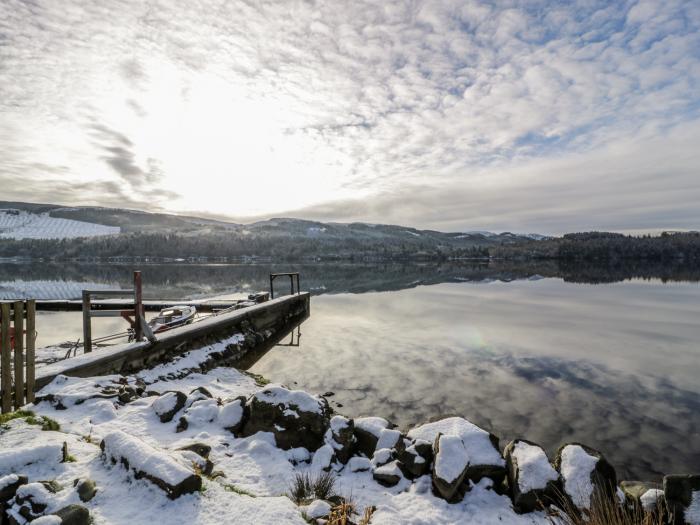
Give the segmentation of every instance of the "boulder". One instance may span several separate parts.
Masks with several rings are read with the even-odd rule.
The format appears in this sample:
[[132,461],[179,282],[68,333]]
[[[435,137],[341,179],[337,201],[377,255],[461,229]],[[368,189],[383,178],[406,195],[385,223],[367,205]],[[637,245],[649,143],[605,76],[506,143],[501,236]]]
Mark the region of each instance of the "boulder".
[[593,498],[614,499],[616,492],[617,482],[615,470],[599,451],[578,443],[564,444],[558,451],[555,460],[554,465],[561,476],[565,495],[570,499],[572,504],[581,511],[590,509]]
[[350,458],[356,441],[354,434],[354,425],[353,420],[339,415],[331,417],[329,427],[324,438],[325,443],[329,445],[333,448],[335,457],[338,462],[342,464],[346,464]]
[[0,504],[5,503],[12,499],[15,495],[19,487],[28,483],[28,479],[27,476],[13,474],[9,474],[4,476],[0,477]]
[[82,502],[87,502],[93,499],[97,492],[97,488],[95,482],[88,478],[81,480],[77,479],[74,481],[74,485],[78,494],[79,498]]
[[331,467],[332,461],[334,457],[334,450],[330,445],[326,444],[316,450],[313,456],[311,464],[311,469],[318,470],[329,471]]
[[167,391],[158,397],[151,405],[162,424],[172,421],[173,417],[184,407],[188,397],[183,393],[178,391]]
[[394,429],[385,428],[380,431],[375,448],[377,450],[386,448],[391,449],[401,450],[404,448],[403,437],[399,431]]
[[241,432],[247,418],[246,405],[246,399],[243,395],[224,403],[220,410],[218,422],[226,430],[232,433],[236,436]]
[[659,483],[639,481],[622,481],[619,485],[624,499],[624,503],[647,511],[653,511],[662,505],[663,499],[663,486]]
[[361,472],[370,470],[373,467],[371,462],[368,458],[356,456],[350,459],[347,465],[351,472]]
[[52,491],[42,482],[33,482],[21,486],[17,489],[14,499],[8,503],[8,507],[11,505],[14,512],[26,520],[29,521],[41,516],[46,510],[51,500]]
[[119,431],[113,431],[105,436],[100,445],[104,459],[113,464],[120,464],[133,473],[136,479],[146,479],[164,491],[169,498],[175,499],[184,494],[195,492],[201,489],[202,479],[190,469],[170,455],[157,449],[143,441]]
[[515,440],[508,444],[504,452],[506,463],[507,477],[513,503],[515,510],[520,513],[534,511],[557,501],[557,496],[561,493],[559,473],[552,467],[544,450],[536,444],[525,440]]
[[61,518],[61,525],[89,525],[91,521],[88,509],[80,505],[75,504],[71,504],[55,512],[54,514]]
[[278,447],[287,450],[292,448],[303,447],[310,451],[315,451],[323,445],[325,434],[329,426],[330,414],[330,409],[326,400],[302,391],[289,390],[279,385],[270,385],[252,396],[247,403],[248,418],[243,427],[242,436],[249,436],[261,431],[273,433]]
[[695,525],[700,524],[700,475],[669,475],[664,477],[663,484],[664,497],[670,516],[669,522],[674,525],[689,524]]
[[396,461],[392,461],[374,469],[372,474],[374,480],[384,486],[391,487],[397,485],[402,478],[402,473]]
[[433,457],[432,444],[423,440],[419,439],[397,452],[397,456],[399,461],[399,466],[406,477],[410,479],[414,479],[430,472]]
[[377,468],[388,463],[393,460],[393,453],[391,449],[378,449],[374,454],[371,461],[371,465],[375,468]]
[[211,446],[201,443],[193,443],[177,449],[183,453],[183,457],[195,464],[204,475],[212,475],[214,464],[209,458],[211,450]]
[[329,516],[331,512],[332,508],[330,504],[323,500],[314,500],[308,505],[303,508],[304,514],[310,519],[316,519]]
[[354,434],[356,442],[356,451],[363,454],[367,457],[372,457],[377,447],[377,443],[382,430],[390,427],[390,423],[385,419],[378,417],[363,417],[354,419]]
[[432,473],[432,483],[435,494],[449,502],[457,502],[463,495],[459,490],[466,477],[470,461],[468,453],[462,440],[459,436],[438,434],[435,439],[433,446],[434,459]]
[[462,417],[450,417],[431,423],[424,424],[409,431],[407,435],[409,439],[415,440],[419,439],[433,443],[438,434],[452,435],[460,437],[468,454],[470,463],[466,477],[475,482],[484,477],[492,478],[495,486],[500,486],[506,476],[505,461],[501,455],[499,447],[499,439],[493,434],[482,429]]

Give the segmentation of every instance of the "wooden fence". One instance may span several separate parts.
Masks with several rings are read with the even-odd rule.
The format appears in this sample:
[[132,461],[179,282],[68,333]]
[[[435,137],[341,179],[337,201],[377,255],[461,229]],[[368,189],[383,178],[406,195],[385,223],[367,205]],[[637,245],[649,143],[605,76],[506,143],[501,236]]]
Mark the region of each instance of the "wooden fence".
[[18,409],[25,404],[34,402],[35,376],[35,346],[36,336],[35,313],[35,300],[0,302],[0,408],[3,413]]

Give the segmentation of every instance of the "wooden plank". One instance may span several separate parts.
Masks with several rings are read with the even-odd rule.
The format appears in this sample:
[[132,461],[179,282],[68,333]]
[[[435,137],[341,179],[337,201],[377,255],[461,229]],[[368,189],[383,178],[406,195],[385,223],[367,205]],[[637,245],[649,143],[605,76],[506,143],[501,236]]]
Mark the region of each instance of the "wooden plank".
[[91,328],[91,304],[90,291],[84,290],[82,294],[83,329],[83,340],[84,352],[88,353],[92,351]]
[[36,340],[35,305],[35,300],[28,300],[26,304],[26,366],[26,399],[27,403],[34,403],[35,374],[35,344]]
[[13,306],[14,312],[14,331],[15,335],[14,342],[14,403],[15,411],[24,405],[24,357],[23,353],[24,347],[24,303],[21,301],[16,301]]
[[0,306],[0,316],[1,320],[0,331],[0,408],[2,413],[6,413],[12,411],[12,386],[11,363],[10,330],[10,303],[2,303]]

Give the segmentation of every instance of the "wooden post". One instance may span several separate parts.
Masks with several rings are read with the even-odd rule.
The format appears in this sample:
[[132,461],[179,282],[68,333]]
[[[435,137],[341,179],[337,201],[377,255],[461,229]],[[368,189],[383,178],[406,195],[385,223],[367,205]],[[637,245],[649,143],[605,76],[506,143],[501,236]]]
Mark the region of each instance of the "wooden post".
[[24,405],[24,358],[23,354],[24,344],[24,303],[21,301],[16,301],[13,306],[14,310],[14,331],[15,335],[14,342],[14,401],[15,411]]
[[36,332],[35,315],[36,307],[35,300],[31,299],[26,302],[26,364],[26,399],[27,403],[34,403],[35,374],[35,352]]
[[9,303],[2,303],[0,306],[0,317],[1,321],[0,330],[0,400],[1,412],[4,413],[10,412],[12,408],[12,393],[11,356],[10,333],[10,307]]
[[271,273],[269,278],[270,280],[270,299],[274,299],[274,290],[273,286],[274,277]]
[[142,295],[142,286],[141,271],[133,271],[134,283],[134,320],[135,340],[140,342],[143,338],[143,329],[142,318],[144,317],[144,313]]
[[90,295],[89,291],[83,290],[82,294],[83,312],[83,340],[84,352],[87,353],[91,352],[91,317],[90,313],[91,308]]

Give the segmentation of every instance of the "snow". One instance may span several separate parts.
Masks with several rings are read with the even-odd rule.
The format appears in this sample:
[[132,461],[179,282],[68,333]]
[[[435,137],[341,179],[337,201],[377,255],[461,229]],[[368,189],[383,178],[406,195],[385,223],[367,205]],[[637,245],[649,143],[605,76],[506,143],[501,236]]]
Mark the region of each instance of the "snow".
[[368,458],[360,457],[351,457],[348,463],[348,467],[351,472],[357,472],[370,470],[372,464]]
[[386,419],[379,417],[361,417],[354,420],[355,427],[370,433],[376,437],[379,438],[382,430],[388,427],[389,423]]
[[700,525],[700,491],[693,491],[691,497],[691,503],[685,510],[684,516],[687,524],[692,525]]
[[334,454],[334,448],[327,444],[322,446],[314,453],[311,465],[312,470],[323,470],[327,469],[330,465]]
[[15,474],[9,474],[4,476],[0,477],[0,491],[4,490],[7,487],[15,483],[19,480],[19,477]]
[[61,525],[62,521],[61,518],[55,515],[45,515],[47,516],[42,516],[31,521],[31,525]]
[[461,438],[455,435],[441,435],[439,439],[438,452],[436,455],[434,469],[437,477],[449,483],[457,479],[466,469],[470,462],[470,458]]
[[127,460],[130,468],[146,473],[164,481],[171,486],[175,486],[191,476],[193,472],[170,456],[160,451],[148,444],[123,432],[117,430],[107,434],[104,438],[106,456],[120,462],[122,458]]
[[244,412],[244,408],[240,400],[235,400],[225,404],[220,410],[218,418],[220,425],[224,428],[228,428],[236,426],[241,421]]
[[331,509],[331,505],[323,500],[315,500],[305,507],[304,511],[307,516],[312,519],[330,515]]
[[383,429],[380,433],[379,438],[377,442],[376,449],[377,450],[385,448],[394,448],[399,440],[401,439],[401,434],[398,430],[390,429]]
[[644,510],[649,511],[653,510],[656,507],[659,500],[664,494],[663,490],[657,489],[649,489],[640,497],[640,501]]
[[12,472],[16,472],[28,465],[38,463],[58,463],[62,461],[62,449],[61,445],[53,444],[18,447],[12,448],[4,448],[4,450],[0,450],[0,475]]
[[450,417],[439,421],[422,425],[409,431],[407,435],[412,439],[422,439],[432,443],[438,434],[459,436],[462,440],[469,456],[471,465],[488,465],[505,466],[505,462],[500,453],[494,446],[490,439],[489,433],[461,417]]
[[519,440],[515,445],[512,453],[517,463],[519,469],[518,484],[521,492],[525,493],[533,490],[544,489],[549,481],[556,481],[559,476],[555,469],[551,465],[544,451],[541,447],[529,444]]
[[8,210],[0,210],[0,238],[19,239],[62,239],[111,235],[120,234],[121,228],[73,220],[52,217],[47,213],[37,214],[21,211],[17,214],[8,212]]
[[254,397],[258,400],[269,404],[278,405],[282,405],[289,409],[293,407],[304,412],[322,413],[322,402],[321,398],[299,390],[289,390],[281,385],[272,384],[266,387],[261,391],[256,393]]
[[561,451],[561,464],[560,471],[564,480],[564,487],[565,491],[571,498],[576,507],[583,509],[589,509],[594,488],[591,479],[591,474],[598,462],[598,458],[589,454],[579,445],[568,445]]

